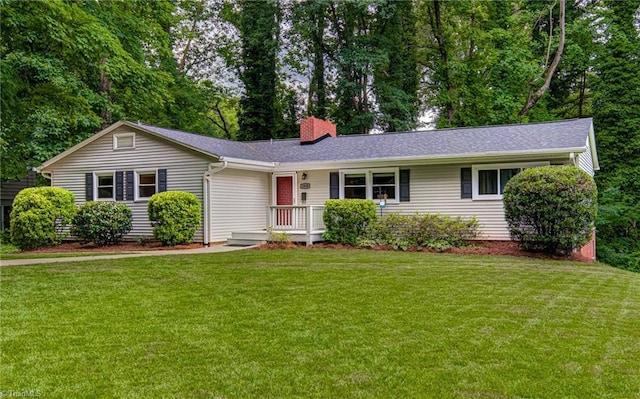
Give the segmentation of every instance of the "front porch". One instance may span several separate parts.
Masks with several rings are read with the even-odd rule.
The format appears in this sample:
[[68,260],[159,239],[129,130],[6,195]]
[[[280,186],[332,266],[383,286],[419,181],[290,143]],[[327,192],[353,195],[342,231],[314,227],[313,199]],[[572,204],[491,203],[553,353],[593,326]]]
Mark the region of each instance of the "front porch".
[[320,205],[292,206],[284,206],[268,206],[266,213],[266,229],[257,231],[244,231],[232,232],[231,238],[227,240],[227,245],[253,245],[262,244],[272,240],[272,233],[276,234],[281,233],[287,234],[291,242],[302,243],[310,245],[316,242],[323,241],[322,234],[325,230],[323,219],[324,206]]

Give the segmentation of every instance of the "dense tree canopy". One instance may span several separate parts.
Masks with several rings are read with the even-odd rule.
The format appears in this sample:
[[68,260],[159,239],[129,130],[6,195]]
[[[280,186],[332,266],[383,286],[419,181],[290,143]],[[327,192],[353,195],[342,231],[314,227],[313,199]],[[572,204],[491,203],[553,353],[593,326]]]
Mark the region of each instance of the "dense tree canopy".
[[608,3],[607,9],[603,10],[603,19],[606,23],[605,37],[606,41],[598,49],[595,67],[596,77],[594,84],[594,108],[593,113],[602,170],[596,177],[600,188],[601,211],[598,226],[599,237],[598,250],[602,259],[613,264],[617,264],[640,272],[640,40],[638,30],[638,1],[622,0]]
[[468,0],[369,0],[355,1],[317,0],[137,0],[33,1],[5,0],[1,6],[0,71],[1,97],[0,150],[3,179],[15,177],[117,120],[129,119],[221,137],[246,140],[287,137],[297,134],[297,121],[310,114],[335,121],[340,134],[411,130],[423,126],[473,126],[593,116],[602,170],[597,176],[601,206],[598,226],[602,254],[613,253],[612,257],[638,256],[640,132],[639,8],[637,0],[514,0],[492,1]]

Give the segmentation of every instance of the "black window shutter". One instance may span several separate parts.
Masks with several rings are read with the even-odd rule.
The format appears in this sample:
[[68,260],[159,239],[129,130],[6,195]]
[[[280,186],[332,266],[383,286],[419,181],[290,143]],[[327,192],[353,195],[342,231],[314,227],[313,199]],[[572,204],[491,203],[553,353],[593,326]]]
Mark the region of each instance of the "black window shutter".
[[400,202],[410,202],[410,169],[404,170],[399,170],[400,176]]
[[339,180],[339,172],[330,172],[330,199],[339,199],[340,195]]
[[93,182],[94,184],[93,177],[93,173],[86,173],[85,176],[85,195],[86,201],[92,201],[94,200],[93,195],[94,190],[93,189]]
[[134,200],[134,175],[133,171],[127,171],[125,172],[126,176],[126,199],[131,201]]
[[122,172],[116,172],[115,175],[115,183],[116,201],[120,201],[124,200],[124,173]]
[[472,198],[472,175],[471,168],[461,168],[461,198],[463,199]]
[[167,191],[167,169],[159,169],[158,172],[158,192],[163,192]]

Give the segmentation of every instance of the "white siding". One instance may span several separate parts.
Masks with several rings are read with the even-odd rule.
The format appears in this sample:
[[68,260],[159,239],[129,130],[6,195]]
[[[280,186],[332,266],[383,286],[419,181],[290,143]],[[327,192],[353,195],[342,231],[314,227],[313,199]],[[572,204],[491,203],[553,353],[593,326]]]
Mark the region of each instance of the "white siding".
[[211,225],[210,242],[217,242],[224,241],[231,237],[231,232],[253,231],[266,229],[266,221],[267,207],[270,203],[270,197],[271,173],[230,169],[225,169],[213,175],[211,183]]
[[472,165],[434,165],[432,166],[416,166],[410,168],[410,197],[411,201],[388,205],[383,212],[397,212],[408,215],[416,213],[440,213],[444,215],[459,216],[466,218],[477,216],[481,226],[483,238],[488,239],[503,240],[510,239],[504,218],[503,204],[501,200],[483,200],[461,199],[461,191],[460,171],[461,167],[468,167]]
[[592,176],[594,176],[594,168],[593,161],[590,144],[587,138],[586,147],[586,151],[582,153],[577,154],[578,160],[578,164],[579,168],[587,172]]
[[[132,131],[127,127],[121,127],[71,154],[54,164],[49,169],[52,173],[52,185],[65,188],[73,192],[77,205],[85,203],[85,173],[97,171],[119,171],[161,169],[167,169],[167,189],[185,191],[195,194],[202,203],[203,197],[203,174],[212,160],[196,153],[143,133],[136,132],[136,149],[113,151],[113,134]],[[152,236],[152,229],[147,214],[147,201],[129,201],[122,201],[132,209],[133,219],[133,228],[126,238],[133,239],[142,236]],[[203,228],[199,227],[193,241],[203,242]]]
[[[307,180],[302,180],[302,172],[298,172],[298,186],[297,188],[298,204],[302,205],[301,198],[301,192],[307,192],[307,200],[305,205],[323,205],[329,196],[330,185],[329,176],[329,171],[319,171],[307,171]],[[300,189],[300,184],[307,183],[310,185],[310,189]]]
[[[400,169],[410,169],[410,202],[388,203],[387,207],[383,210],[383,214],[398,212],[409,216],[415,213],[440,213],[444,215],[459,216],[466,218],[477,216],[480,223],[483,239],[508,240],[509,235],[504,217],[504,210],[502,200],[483,200],[461,199],[461,182],[460,169],[472,165],[425,165],[406,167],[400,166]],[[311,188],[307,190],[308,205],[319,205],[324,203],[329,196],[329,173],[337,170],[315,171],[307,172],[308,176],[307,182],[311,182]],[[552,162],[559,162],[562,160],[548,160]]]

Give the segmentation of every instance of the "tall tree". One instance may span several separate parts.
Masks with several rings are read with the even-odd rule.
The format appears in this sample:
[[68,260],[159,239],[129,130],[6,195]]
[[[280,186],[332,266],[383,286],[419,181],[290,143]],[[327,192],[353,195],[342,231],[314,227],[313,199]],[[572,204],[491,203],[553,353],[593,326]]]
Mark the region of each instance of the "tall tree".
[[258,1],[248,0],[242,0],[240,4],[241,8],[240,14],[239,29],[242,42],[242,64],[241,79],[244,85],[244,92],[240,101],[241,111],[239,121],[240,129],[238,133],[238,140],[266,139],[274,137],[274,129],[276,118],[276,103],[277,99],[276,86],[277,82],[276,59],[279,43],[279,13],[278,4],[273,0]]
[[[547,54],[542,69],[542,73],[540,77],[543,81],[542,85],[536,90],[532,87],[530,91],[525,104],[519,113],[520,117],[526,115],[536,104],[548,90],[555,72],[560,62],[564,50],[565,36],[565,12],[566,4],[565,0],[560,0],[558,21],[559,38],[558,45],[552,60],[549,64],[549,57],[551,50],[554,26],[553,23],[549,23],[549,33]],[[549,12],[551,22],[553,19],[553,13],[555,2]]]
[[292,20],[294,40],[299,40],[296,45],[302,63],[306,62],[310,64],[306,114],[323,119],[327,118],[329,111],[326,63],[325,59],[327,50],[325,38],[327,27],[327,15],[330,3],[326,0],[307,0],[300,2],[294,2],[292,8]]
[[32,167],[78,143],[106,125],[120,119],[136,120],[209,134],[219,134],[217,127],[206,118],[211,109],[207,88],[195,82],[179,68],[172,48],[178,39],[180,19],[174,0],[142,0],[134,2],[86,0],[82,2],[57,0],[47,1],[14,1],[4,1],[1,8],[0,70],[2,121],[0,128],[0,155],[2,159],[2,178],[21,177],[28,167]]
[[329,18],[331,25],[330,34],[333,40],[327,40],[326,54],[335,63],[336,73],[335,109],[332,113],[333,119],[337,122],[339,134],[367,134],[375,124],[375,114],[370,91],[373,72],[373,65],[379,62],[380,53],[375,46],[375,40],[372,33],[375,22],[376,9],[374,0],[356,2],[335,2],[330,5]]
[[122,20],[103,20],[97,10],[102,6],[96,2],[77,3],[58,1],[42,2],[8,1],[0,8],[2,28],[1,46],[2,120],[0,145],[2,160],[2,178],[21,176],[27,167],[37,166],[43,161],[79,142],[113,119],[143,115],[162,108],[171,76],[159,68],[149,67],[143,49],[154,49],[158,42],[150,41],[135,48],[126,40],[134,37],[120,36],[124,24],[117,23],[131,20],[127,13],[116,13]]
[[597,78],[595,84],[594,122],[600,158],[601,170],[596,176],[600,192],[600,213],[597,225],[598,233],[598,252],[601,259],[607,262],[634,270],[640,271],[640,156],[640,62],[640,46],[638,16],[640,12],[637,1],[630,0],[606,1],[603,16],[601,30],[604,34],[601,50],[596,61]]
[[[442,127],[509,123],[527,120],[547,120],[552,117],[545,100],[546,84],[557,75],[551,71],[560,60],[558,51],[552,52],[560,29],[558,19],[559,8],[555,1],[527,2],[512,0],[493,2],[470,0],[447,2],[436,0],[425,0],[417,2],[421,63],[425,69],[425,101],[438,113],[437,126]],[[530,104],[522,115],[523,104]]]
[[380,112],[378,124],[384,131],[408,131],[416,127],[419,107],[417,94],[419,81],[415,35],[415,16],[413,10],[413,3],[409,1],[394,1],[388,0],[379,5],[376,34],[380,49],[383,51],[383,55],[374,69],[374,87]]
[[597,10],[600,5],[593,1],[583,1],[579,5],[567,7],[566,14],[566,43],[565,50],[556,75],[552,81],[549,90],[548,106],[552,109],[555,114],[562,118],[588,117],[592,115],[592,109],[594,69],[593,61],[596,57],[596,51],[599,46],[597,38],[597,26],[593,20],[593,16],[597,14]]

